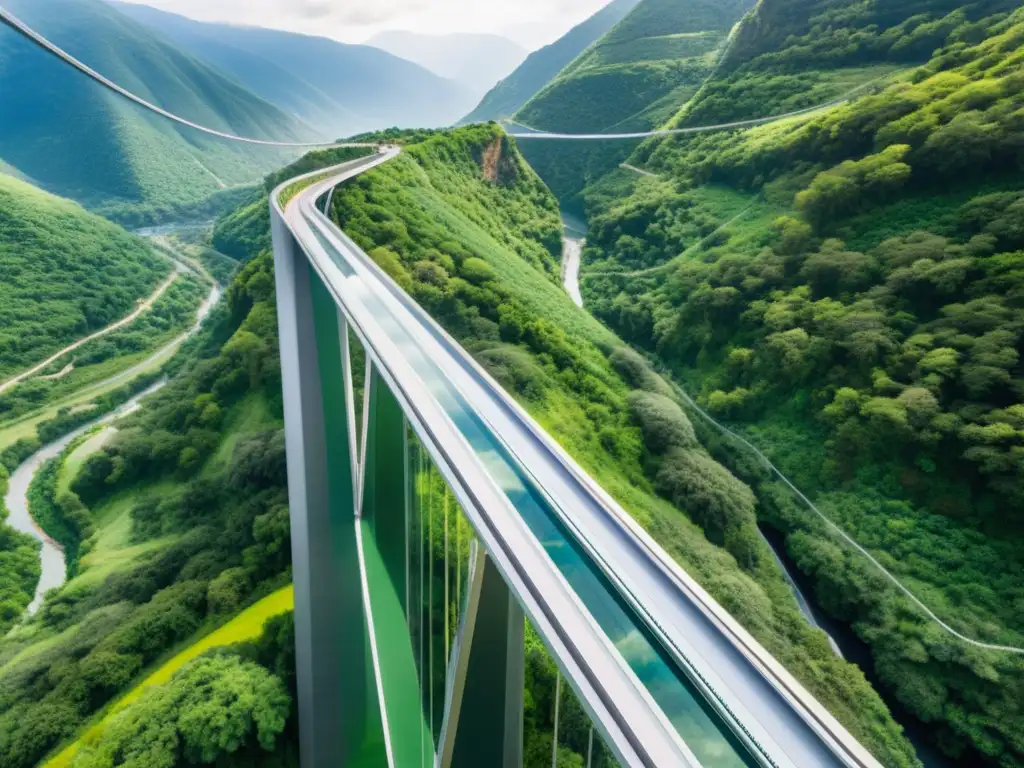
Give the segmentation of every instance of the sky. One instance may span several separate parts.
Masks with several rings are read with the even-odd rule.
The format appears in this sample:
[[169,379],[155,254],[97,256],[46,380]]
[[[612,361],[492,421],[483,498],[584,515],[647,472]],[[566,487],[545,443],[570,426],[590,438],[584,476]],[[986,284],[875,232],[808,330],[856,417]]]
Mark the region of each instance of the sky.
[[352,43],[364,42],[383,30],[405,30],[428,34],[459,32],[492,33],[510,38],[531,50],[552,42],[606,4],[610,0],[128,0],[205,21],[227,21],[321,35]]

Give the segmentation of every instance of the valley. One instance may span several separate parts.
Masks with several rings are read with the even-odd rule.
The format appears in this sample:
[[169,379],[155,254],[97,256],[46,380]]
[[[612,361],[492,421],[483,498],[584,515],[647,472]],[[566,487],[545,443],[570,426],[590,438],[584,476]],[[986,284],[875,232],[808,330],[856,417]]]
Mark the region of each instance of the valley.
[[[288,319],[277,315],[282,232],[270,228],[273,189],[376,152],[381,164],[342,183],[315,204],[394,290],[439,323],[430,336],[461,347],[564,452],[628,519],[627,528],[725,615],[731,635],[747,639],[886,768],[1010,768],[1024,765],[1024,234],[1024,11],[1017,0],[866,0],[617,0],[532,55],[495,37],[380,34],[372,48],[280,30],[201,22],[136,4],[12,0],[12,9],[133,92],[214,129],[282,142],[353,136],[358,144],[315,151],[245,148],[143,114],[0,30],[0,104],[18,116],[0,129],[0,766],[210,765],[279,767],[299,765],[302,673],[295,656],[302,604],[286,450]],[[370,515],[359,523],[374,579],[390,584],[385,602],[361,585],[383,647],[423,689],[402,721],[441,748],[449,669],[477,538],[451,482],[403,420],[414,515],[420,585],[389,583],[389,549]],[[522,766],[617,766],[539,621],[525,621]],[[673,725],[706,764],[740,764],[746,748],[708,735],[730,701],[694,665],[704,693],[689,692]],[[326,317],[358,397],[382,375],[333,305],[311,292],[314,336]],[[373,405],[358,418],[355,467],[377,448],[367,436]],[[334,257],[345,290],[368,291],[360,272]],[[613,579],[633,601],[647,582],[623,568]],[[551,533],[541,551],[578,579]],[[562,524],[580,535],[591,523],[584,505]],[[698,634],[686,638],[689,659],[706,660]],[[632,635],[610,646],[635,663]],[[310,181],[288,187],[283,203],[300,198]],[[68,114],[82,115],[78,134],[65,136]],[[617,553],[588,542],[606,567]],[[39,149],[50,136],[63,137],[49,157]],[[339,418],[325,399],[321,421]],[[334,363],[320,348],[320,375]]]

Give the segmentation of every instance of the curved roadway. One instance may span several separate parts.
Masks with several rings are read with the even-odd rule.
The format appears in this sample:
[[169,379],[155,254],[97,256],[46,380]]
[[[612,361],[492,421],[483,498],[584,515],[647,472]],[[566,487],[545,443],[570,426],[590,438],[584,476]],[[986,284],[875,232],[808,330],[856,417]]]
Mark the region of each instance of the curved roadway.
[[[490,552],[496,552],[512,585],[589,705],[608,708],[596,718],[629,765],[693,765],[659,722],[656,708],[624,666],[620,655],[598,650],[608,642],[583,608],[583,597],[556,575],[502,491],[514,482],[491,456],[474,455],[443,401],[453,397],[470,404],[474,415],[546,497],[577,544],[597,564],[616,591],[661,643],[661,648],[705,695],[707,704],[750,746],[758,764],[785,766],[875,766],[879,765],[812,696],[655,543],[464,351],[317,209],[316,201],[335,186],[397,156],[398,150],[338,167],[337,172],[294,198],[281,219],[332,293],[408,413],[416,414],[440,465],[459,492],[460,478],[472,473],[474,498],[464,499]],[[415,360],[426,358],[441,376],[426,378]],[[614,697],[601,696],[600,686],[616,686]],[[488,488],[497,491],[485,504],[478,501]],[[620,722],[620,739],[608,724]],[[646,747],[646,755],[636,751],[638,742]],[[591,642],[589,655],[579,647]]]
[[101,338],[133,322],[143,313],[149,310],[178,277],[178,270],[173,270],[169,278],[159,285],[152,295],[141,301],[136,308],[128,315],[100,330],[78,340],[67,346],[40,363],[0,384],[0,394],[38,373],[57,360],[91,341]]

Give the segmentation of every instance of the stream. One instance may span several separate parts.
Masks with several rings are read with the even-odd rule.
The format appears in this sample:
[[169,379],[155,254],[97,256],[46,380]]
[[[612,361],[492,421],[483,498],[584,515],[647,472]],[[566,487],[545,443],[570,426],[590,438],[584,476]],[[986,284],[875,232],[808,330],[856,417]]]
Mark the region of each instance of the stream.
[[36,474],[46,462],[60,455],[76,438],[97,426],[110,423],[139,409],[144,398],[162,388],[167,382],[162,379],[109,414],[79,428],[42,448],[23,463],[10,476],[8,490],[4,500],[9,514],[5,524],[22,533],[30,535],[41,542],[41,576],[32,601],[26,609],[25,616],[34,615],[41,606],[46,592],[62,586],[66,579],[66,563],[63,548],[38,527],[29,512],[28,491],[32,481]]
[[[857,637],[851,628],[829,618],[817,603],[813,594],[813,585],[788,557],[783,534],[765,527],[760,533],[763,540],[767,543],[791,590],[802,614],[810,625],[823,631],[836,655],[857,665],[877,691],[883,690],[875,672],[869,646]],[[580,284],[581,253],[585,242],[586,224],[571,214],[562,212],[565,246],[562,271],[563,283],[566,291],[578,307],[583,308]],[[907,711],[895,700],[884,698],[885,703],[915,749],[925,768],[953,768],[955,763],[940,753],[927,739],[927,726]]]
[[567,212],[562,212],[564,252],[562,270],[562,279],[565,290],[576,305],[582,309],[584,305],[580,287],[580,275],[582,254],[587,226],[581,219]]
[[[32,601],[24,612],[26,617],[34,615],[41,606],[46,592],[61,586],[66,582],[67,570],[63,549],[37,526],[29,513],[28,492],[32,480],[45,462],[60,455],[73,440],[97,426],[110,423],[138,410],[143,399],[161,389],[167,382],[162,379],[113,411],[44,446],[19,466],[10,476],[8,489],[4,501],[9,514],[6,524],[18,531],[30,535],[42,543],[41,558],[41,576]],[[169,350],[179,346],[200,330],[202,323],[219,301],[222,291],[216,284],[198,307],[196,323],[184,334],[157,350],[143,362],[87,389],[97,389],[132,377],[148,365],[151,360],[158,359]]]

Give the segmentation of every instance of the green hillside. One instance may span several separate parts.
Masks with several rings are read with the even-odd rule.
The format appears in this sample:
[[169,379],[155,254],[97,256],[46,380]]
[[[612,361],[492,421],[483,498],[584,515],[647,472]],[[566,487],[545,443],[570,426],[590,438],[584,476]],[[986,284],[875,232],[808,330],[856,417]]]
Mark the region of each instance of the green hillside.
[[547,131],[596,133],[614,129],[618,131],[643,130],[662,123],[693,95],[716,64],[731,28],[754,3],[750,0],[643,0],[622,22],[564,70],[517,113],[516,120],[533,128]]
[[[612,30],[568,66],[517,113],[514,120],[535,129],[567,133],[636,132],[660,127],[694,96],[715,67],[725,50],[730,30],[753,4],[751,0],[644,0]],[[525,156],[563,202],[579,208],[576,196],[588,182],[596,181],[626,158],[639,142],[632,141],[580,144],[533,141],[524,143]]]
[[[284,159],[280,150],[241,146],[203,135],[146,112],[47,55],[7,27],[0,29],[0,90],[3,94],[4,120],[0,122],[0,158],[48,190],[109,213],[126,204],[165,207],[198,200],[229,186],[252,182]],[[205,64],[185,54],[99,0],[11,0],[6,8],[68,51],[120,85],[170,111],[212,128],[255,138],[286,140],[310,139],[312,131]]]
[[[583,285],[588,308],[628,340],[656,354],[709,412],[749,438],[833,520],[958,632],[981,642],[1024,647],[1024,433],[1022,216],[1024,155],[1020,142],[1024,104],[1024,11],[1005,12],[1019,3],[878,3],[763,0],[739,33],[721,77],[676,119],[697,122],[782,112],[887,74],[875,90],[844,106],[750,130],[650,140],[629,161],[656,175],[655,179],[618,171],[587,190],[590,221]],[[963,766],[1024,766],[1022,700],[1024,656],[969,645],[950,635],[833,532],[743,447],[723,439],[713,453],[756,490],[759,520],[785,534],[789,554],[811,580],[821,607],[867,642],[883,694],[921,720],[924,735]]]
[[104,220],[85,212],[78,204],[52,196],[12,177],[0,175],[0,382],[44,360],[63,347],[106,326],[131,313],[139,300],[148,297],[171,272],[170,264],[156,255],[145,243]]
[[330,139],[391,126],[435,126],[452,124],[476,99],[476,95],[458,82],[405,59],[369,45],[348,45],[332,39],[258,27],[200,22],[141,4],[117,3],[116,8],[188,53],[220,69],[254,93],[285,111],[298,116]]
[[546,86],[567,66],[614,27],[637,5],[640,0],[614,0],[590,18],[575,27],[557,41],[534,52],[512,73],[505,78],[487,93],[479,105],[460,122],[464,124],[502,119],[513,116],[519,109]]
[[977,43],[985,28],[973,24],[996,13],[1013,11],[1021,4],[1016,0],[917,0],[895,3],[872,2],[855,4],[831,0],[800,0],[783,4],[772,2],[761,3],[756,14],[740,27],[720,71],[695,103],[687,105],[671,124],[676,125],[703,125],[784,113],[824,103],[860,85],[871,82],[893,70],[925,63],[936,49],[949,42]]

